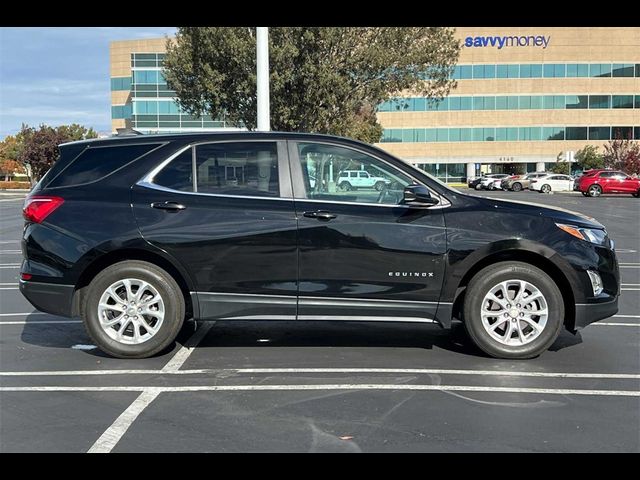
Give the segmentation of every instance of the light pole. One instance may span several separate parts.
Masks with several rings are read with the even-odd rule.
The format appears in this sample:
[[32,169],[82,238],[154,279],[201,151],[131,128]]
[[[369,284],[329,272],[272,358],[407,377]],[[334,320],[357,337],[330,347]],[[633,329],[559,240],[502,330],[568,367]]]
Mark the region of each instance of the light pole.
[[257,131],[270,131],[270,126],[269,84],[269,68],[268,45],[268,27],[256,27],[257,59]]

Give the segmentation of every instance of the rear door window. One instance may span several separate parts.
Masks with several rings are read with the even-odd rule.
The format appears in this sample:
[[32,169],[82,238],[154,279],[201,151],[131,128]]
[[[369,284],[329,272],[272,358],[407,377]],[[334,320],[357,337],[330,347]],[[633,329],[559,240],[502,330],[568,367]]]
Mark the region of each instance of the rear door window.
[[280,193],[277,147],[277,142],[241,142],[235,143],[219,142],[221,143],[200,144],[183,152],[175,158],[154,177],[153,184],[179,191],[226,195],[279,197]]
[[153,144],[142,144],[90,147],[86,149],[68,166],[52,179],[47,188],[67,187],[96,182],[102,179],[160,146],[162,144],[157,143]]

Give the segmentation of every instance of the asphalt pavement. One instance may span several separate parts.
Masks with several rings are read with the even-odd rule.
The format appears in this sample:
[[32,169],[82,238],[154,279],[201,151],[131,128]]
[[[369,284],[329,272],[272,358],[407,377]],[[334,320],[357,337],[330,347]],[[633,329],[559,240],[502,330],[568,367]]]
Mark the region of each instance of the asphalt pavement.
[[18,292],[22,194],[0,195],[0,452],[504,452],[640,452],[640,200],[627,196],[584,197],[570,193],[547,195],[527,191],[474,193],[551,205],[585,213],[604,223],[616,244],[623,282],[619,313],[573,335],[564,331],[548,352],[533,360],[519,361],[489,359],[470,345],[459,323],[450,332],[431,325],[346,322],[226,322],[186,323],[174,347],[160,356],[143,360],[111,359],[93,346],[80,321],[38,313]]

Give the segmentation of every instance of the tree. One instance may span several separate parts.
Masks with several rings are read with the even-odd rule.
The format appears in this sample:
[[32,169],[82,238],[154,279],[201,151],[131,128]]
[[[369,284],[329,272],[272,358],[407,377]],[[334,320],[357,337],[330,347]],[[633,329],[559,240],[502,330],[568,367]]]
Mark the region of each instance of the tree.
[[[414,27],[408,28],[386,27],[371,28],[359,27],[274,27],[269,29],[270,95],[271,125],[274,130],[326,133],[352,137],[371,142],[380,141],[382,129],[376,118],[376,106],[395,95],[410,93],[427,97],[434,101],[446,96],[455,85],[451,76],[461,48],[452,28],[436,27]],[[190,114],[198,116],[207,113],[216,118],[225,117],[227,122],[253,130],[256,126],[256,52],[255,29],[244,27],[180,27],[174,40],[168,40],[164,74],[170,87],[177,92],[178,104]]]
[[550,167],[550,171],[554,173],[558,174],[571,175],[571,162],[565,161],[565,156],[564,152],[560,152],[557,156],[556,163]]
[[9,135],[0,144],[0,176],[4,176],[4,180],[6,181],[16,172],[24,172],[22,165],[17,160],[18,154],[21,147],[21,138],[18,136],[13,136]]
[[18,155],[17,160],[25,169],[28,173],[32,183],[38,181],[58,159],[60,154],[58,146],[63,143],[97,137],[96,132],[91,128],[88,129],[77,124],[59,126],[55,128],[45,125],[41,125],[37,130],[27,125],[23,124],[19,135],[22,135],[23,143]]
[[623,138],[618,134],[615,139],[609,141],[604,147],[604,152],[603,156],[605,167],[620,170],[628,174],[640,174],[640,142],[632,140],[629,138]]
[[586,145],[585,147],[577,151],[575,155],[576,165],[584,171],[587,170],[604,168],[604,160],[602,156],[598,151],[598,147],[591,145]]

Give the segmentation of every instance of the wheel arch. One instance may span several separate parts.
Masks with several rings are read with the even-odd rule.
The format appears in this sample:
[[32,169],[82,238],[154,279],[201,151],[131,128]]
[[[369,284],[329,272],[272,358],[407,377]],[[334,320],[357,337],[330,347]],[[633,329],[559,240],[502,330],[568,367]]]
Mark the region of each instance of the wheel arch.
[[470,266],[462,276],[456,287],[452,310],[452,315],[461,318],[461,314],[466,288],[473,277],[484,268],[493,264],[504,261],[518,261],[532,265],[542,270],[556,283],[562,294],[565,311],[565,316],[563,323],[568,330],[573,331],[575,326],[575,297],[571,283],[561,268],[546,256],[530,250],[518,249],[510,249],[493,252],[481,258]]
[[133,260],[145,261],[163,269],[173,277],[182,291],[184,298],[187,318],[196,315],[198,306],[194,302],[190,292],[195,290],[190,279],[184,270],[162,255],[152,251],[136,248],[125,248],[111,251],[95,258],[85,266],[80,274],[74,290],[73,301],[73,316],[79,315],[80,310],[80,306],[86,292],[86,288],[99,272],[109,266],[122,261]]

